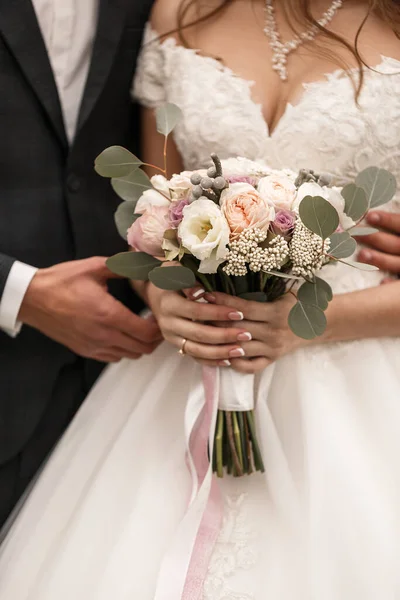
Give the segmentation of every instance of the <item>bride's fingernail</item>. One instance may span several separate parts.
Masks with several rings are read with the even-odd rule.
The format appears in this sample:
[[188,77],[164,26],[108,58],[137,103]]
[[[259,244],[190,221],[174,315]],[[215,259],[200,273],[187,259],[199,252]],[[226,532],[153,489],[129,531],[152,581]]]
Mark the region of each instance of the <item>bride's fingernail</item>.
[[244,315],[243,313],[239,311],[235,311],[228,314],[229,319],[232,320],[236,321],[240,321],[244,319]]
[[231,366],[231,362],[228,360],[224,360],[220,362],[220,366],[229,367]]
[[237,348],[229,352],[229,356],[232,358],[236,358],[243,357],[245,356],[245,352],[243,348]]
[[369,223],[373,224],[377,224],[379,223],[381,219],[379,214],[375,212],[371,212],[368,216],[368,219]]
[[195,301],[198,303],[208,303],[206,299],[203,297],[200,298]]
[[216,302],[216,298],[213,294],[207,293],[206,295],[206,299],[210,302]]
[[200,289],[198,290],[194,293],[192,294],[193,298],[198,298],[198,297],[203,295],[205,294],[205,290],[204,289]]
[[237,337],[237,340],[240,341],[251,341],[252,339],[252,334],[249,332],[242,332],[244,333],[240,333]]

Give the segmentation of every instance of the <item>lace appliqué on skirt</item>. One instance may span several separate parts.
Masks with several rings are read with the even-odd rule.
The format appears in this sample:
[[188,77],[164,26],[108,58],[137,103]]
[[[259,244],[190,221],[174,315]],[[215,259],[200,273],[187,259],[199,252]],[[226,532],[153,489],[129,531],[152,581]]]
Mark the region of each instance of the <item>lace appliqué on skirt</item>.
[[255,600],[255,596],[247,591],[240,592],[235,587],[235,576],[244,570],[248,571],[256,565],[257,561],[256,544],[257,532],[251,527],[249,517],[249,507],[246,501],[248,494],[241,494],[237,496],[226,496],[225,501],[223,525],[213,554],[204,588],[203,600]]

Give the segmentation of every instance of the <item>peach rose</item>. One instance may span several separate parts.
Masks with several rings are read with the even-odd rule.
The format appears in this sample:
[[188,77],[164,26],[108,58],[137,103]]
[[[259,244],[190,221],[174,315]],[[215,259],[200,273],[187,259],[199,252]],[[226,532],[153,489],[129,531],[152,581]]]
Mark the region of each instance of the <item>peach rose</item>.
[[277,209],[290,211],[293,209],[293,205],[296,198],[296,188],[293,182],[287,177],[283,175],[271,175],[261,179],[258,184],[257,189],[260,195],[264,197]]
[[232,238],[238,237],[245,229],[252,228],[257,228],[267,232],[271,222],[275,217],[275,210],[249,183],[234,183],[222,192],[220,201],[221,207],[230,227]]

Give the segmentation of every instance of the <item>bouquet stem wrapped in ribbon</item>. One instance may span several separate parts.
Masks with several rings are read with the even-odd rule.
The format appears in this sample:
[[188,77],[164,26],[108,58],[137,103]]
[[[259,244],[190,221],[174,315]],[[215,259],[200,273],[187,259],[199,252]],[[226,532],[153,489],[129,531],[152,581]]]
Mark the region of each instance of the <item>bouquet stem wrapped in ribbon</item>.
[[[396,179],[388,171],[372,166],[361,172],[354,181],[341,188],[332,186],[330,176],[315,173],[312,169],[295,173],[289,170],[276,171],[261,163],[242,158],[233,158],[221,162],[215,154],[211,155],[210,165],[195,172],[185,171],[167,178],[167,155],[164,151],[164,167],[155,167],[160,173],[150,179],[142,169],[146,165],[125,148],[115,146],[105,150],[96,160],[95,167],[100,176],[109,177],[115,191],[123,200],[116,212],[115,219],[118,230],[134,251],[122,253],[110,258],[107,263],[111,271],[134,280],[150,281],[159,288],[177,291],[193,287],[199,282],[209,291],[219,291],[255,302],[274,302],[287,293],[295,294],[297,300],[289,315],[288,325],[296,335],[305,339],[313,339],[323,334],[327,324],[325,312],[333,296],[330,286],[321,276],[321,270],[328,264],[343,263],[353,268],[373,271],[376,267],[352,261],[357,245],[353,236],[369,235],[377,230],[361,225],[368,210],[389,202],[396,192]],[[217,475],[221,477],[226,473],[236,476],[264,470],[254,413],[255,376],[241,374],[229,369],[220,369],[220,393],[212,454],[209,458]],[[182,117],[179,108],[170,104],[157,110],[157,130],[167,138]]]

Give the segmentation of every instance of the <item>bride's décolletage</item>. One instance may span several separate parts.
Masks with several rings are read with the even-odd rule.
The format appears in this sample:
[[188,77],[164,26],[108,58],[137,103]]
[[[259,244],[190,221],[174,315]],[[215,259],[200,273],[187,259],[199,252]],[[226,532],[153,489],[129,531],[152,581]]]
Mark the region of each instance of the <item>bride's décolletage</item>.
[[[397,337],[376,338],[303,347],[286,355],[257,376],[256,410],[266,473],[240,479],[226,478],[219,484],[224,503],[224,519],[210,562],[202,600],[371,600],[395,598],[400,592],[400,576],[397,562],[400,546],[400,435],[400,343]],[[161,564],[186,511],[191,482],[185,461],[183,414],[188,396],[201,379],[201,367],[165,342],[155,354],[135,364],[127,360],[108,369],[93,390],[55,452],[0,551],[0,600],[132,600],[153,600]],[[238,156],[264,161],[273,168],[298,170],[309,166],[329,174],[339,186],[350,182],[361,169],[374,164],[391,171],[400,182],[400,53],[392,58],[387,50],[375,53],[374,69],[364,69],[364,81],[357,104],[351,78],[343,69],[320,71],[317,80],[301,82],[301,92],[268,127],[264,106],[257,101],[257,85],[211,56],[180,45],[175,37],[160,38],[155,24],[148,24],[133,93],[142,105],[151,110],[166,102],[177,103],[184,115],[173,136],[185,168],[194,169],[207,164],[211,151],[223,158]],[[386,275],[380,272],[359,271],[340,264],[323,273],[337,295],[378,287]],[[398,193],[387,209],[400,213],[400,197]],[[277,85],[290,85],[292,73],[288,62],[289,78],[284,84],[275,73]],[[345,15],[345,3],[337,14]]]

